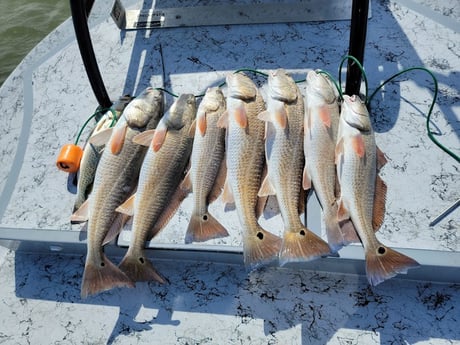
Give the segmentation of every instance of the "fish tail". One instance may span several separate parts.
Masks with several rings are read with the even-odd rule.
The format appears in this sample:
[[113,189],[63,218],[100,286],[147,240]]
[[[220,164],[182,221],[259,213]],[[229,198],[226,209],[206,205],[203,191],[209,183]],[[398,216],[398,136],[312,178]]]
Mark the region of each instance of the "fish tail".
[[120,270],[124,272],[131,280],[136,281],[156,281],[160,283],[165,283],[164,278],[159,274],[150,261],[142,252],[138,255],[132,252],[128,251],[119,266]]
[[277,258],[281,245],[282,240],[277,236],[259,227],[258,231],[256,232],[255,236],[246,236],[243,240],[243,249],[244,261],[245,265],[251,269],[253,269],[261,265],[269,262]]
[[188,244],[194,242],[203,242],[212,239],[220,238],[228,236],[228,232],[223,225],[218,222],[209,212],[202,214],[192,214],[187,230],[185,237],[185,243]]
[[324,256],[329,255],[331,251],[328,244],[318,236],[303,226],[297,231],[285,231],[282,245],[279,256],[281,266],[289,262],[309,261]]
[[368,250],[366,253],[366,271],[368,280],[371,285],[375,286],[386,280],[395,276],[398,274],[406,274],[408,269],[415,268],[419,266],[418,262],[411,258],[381,244],[374,251]]
[[101,265],[95,265],[94,263],[87,260],[84,271],[81,290],[81,297],[84,298],[97,293],[109,290],[116,287],[135,287],[135,285],[131,279],[127,276],[103,254]]

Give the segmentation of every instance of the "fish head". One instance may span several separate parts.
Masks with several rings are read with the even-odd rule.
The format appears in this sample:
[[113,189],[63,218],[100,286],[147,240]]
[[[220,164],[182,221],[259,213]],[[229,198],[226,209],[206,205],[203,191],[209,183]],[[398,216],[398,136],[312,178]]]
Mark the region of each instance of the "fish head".
[[286,73],[285,69],[279,69],[269,74],[268,79],[268,93],[270,98],[286,103],[292,103],[296,101],[298,97],[297,87],[292,77]]
[[228,97],[229,97],[246,101],[250,101],[255,99],[258,91],[257,87],[251,79],[243,73],[240,72],[236,73],[228,74],[226,78],[226,82],[228,89]]
[[148,87],[138,96],[130,102],[127,108],[123,114],[129,126],[133,128],[142,128],[147,126],[154,116],[159,117],[154,120],[158,120],[161,115],[163,107],[163,95],[162,91],[155,89],[151,87]]
[[363,102],[359,96],[355,95],[352,96],[344,95],[344,100],[342,104],[342,110],[341,115],[347,124],[361,131],[366,132],[371,130],[372,128],[368,110],[367,109],[365,102]]
[[216,111],[220,108],[225,106],[225,99],[221,89],[218,87],[212,87],[208,88],[202,101],[202,107],[205,112],[210,111]]
[[184,125],[189,124],[193,121],[196,116],[196,100],[194,94],[181,94],[177,99],[171,106],[167,114],[167,124],[168,128],[173,129],[181,129]]
[[312,70],[307,73],[306,82],[307,80],[307,87],[308,93],[315,95],[320,98],[324,100],[326,103],[330,104],[336,101],[337,95],[333,86],[331,82],[328,77],[324,74],[314,70]]

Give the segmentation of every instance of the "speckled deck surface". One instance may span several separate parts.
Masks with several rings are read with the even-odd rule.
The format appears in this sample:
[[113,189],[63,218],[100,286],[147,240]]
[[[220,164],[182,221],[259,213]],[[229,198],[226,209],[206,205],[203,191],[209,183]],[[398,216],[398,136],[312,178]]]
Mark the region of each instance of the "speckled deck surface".
[[[241,266],[193,262],[159,261],[156,266],[168,277],[169,285],[140,284],[134,289],[119,289],[82,301],[78,295],[84,259],[79,257],[16,254],[0,247],[0,343],[10,344],[35,343],[82,343],[241,344],[408,344],[451,344],[460,342],[459,319],[459,287],[393,279],[371,290],[363,277],[309,272],[301,270],[268,268],[249,273]],[[219,84],[227,73],[245,66],[266,71],[282,67],[301,80],[309,69],[322,68],[337,76],[338,63],[348,50],[349,21],[337,21],[316,23],[179,28],[148,32],[120,32],[107,14],[112,6],[97,0],[90,19],[93,41],[105,84],[112,99],[127,93],[135,95],[148,85],[162,86],[175,92],[201,93],[209,86]],[[0,89],[0,143],[1,147],[0,190],[0,227],[78,231],[79,227],[68,224],[75,194],[66,175],[54,168],[56,155],[63,144],[74,140],[80,126],[97,106],[79,57],[71,23],[67,22],[36,47]],[[433,94],[431,77],[421,72],[412,72],[378,93],[371,104],[378,145],[390,159],[381,173],[388,186],[387,215],[378,236],[386,245],[459,252],[460,208],[432,228],[427,224],[460,197],[460,166],[435,146],[426,136],[425,117]],[[395,1],[372,1],[372,17],[369,21],[364,65],[368,76],[370,93],[385,79],[405,68],[422,65],[431,69],[439,81],[439,94],[432,118],[432,127],[438,139],[456,153],[460,155],[460,41],[459,26],[460,8],[456,1],[405,1],[400,2],[422,4],[424,11],[419,13]],[[191,201],[187,199],[168,227],[154,240],[158,243],[183,243]],[[229,229],[232,236],[209,243],[230,246],[241,246],[237,219],[217,202],[214,211]],[[268,230],[281,231],[279,218],[266,219]],[[442,18],[457,25],[444,25]],[[161,6],[170,6],[173,2],[162,2]],[[138,1],[123,1],[127,6]],[[53,47],[62,49],[57,55]],[[256,79],[263,86],[263,78]]]

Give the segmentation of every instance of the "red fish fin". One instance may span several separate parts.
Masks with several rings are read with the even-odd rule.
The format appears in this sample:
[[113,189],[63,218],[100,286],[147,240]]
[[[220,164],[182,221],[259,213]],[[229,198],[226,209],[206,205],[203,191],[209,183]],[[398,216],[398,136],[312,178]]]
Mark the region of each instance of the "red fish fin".
[[97,146],[102,146],[106,144],[109,140],[113,132],[114,128],[109,128],[102,130],[97,133],[92,135],[88,140],[88,143]]
[[167,132],[167,127],[165,126],[160,126],[162,127],[156,129],[152,139],[152,148],[154,152],[158,152],[162,146],[165,140]]
[[207,213],[203,214],[192,214],[186,233],[185,238],[185,243],[188,244],[194,242],[202,242],[218,238],[226,237],[229,235],[227,231],[224,226],[217,221],[208,211]]
[[373,228],[375,232],[380,228],[384,220],[385,213],[386,209],[386,201],[387,187],[385,183],[381,178],[381,177],[377,175],[375,185],[374,201],[373,212],[373,218],[372,222]]
[[378,171],[387,163],[387,159],[383,151],[377,146],[377,151],[376,149],[377,157],[377,171]]
[[320,118],[322,123],[328,128],[332,127],[331,126],[331,114],[330,110],[327,106],[323,106],[319,108],[319,118]]
[[228,128],[228,111],[224,111],[220,117],[219,118],[217,122],[217,127],[222,128]]
[[146,130],[141,133],[140,133],[133,138],[133,142],[140,145],[144,146],[149,147],[152,141],[155,131],[156,130],[152,129],[150,130]]
[[117,207],[115,211],[123,214],[129,216],[133,216],[134,214],[134,206],[135,194],[134,194],[130,196],[124,203]]
[[184,189],[183,190],[191,192],[193,188],[192,185],[191,174],[189,169],[182,181],[179,187],[180,188]]
[[111,144],[111,150],[112,154],[116,154],[120,153],[123,147],[128,126],[126,125],[119,128],[115,128],[115,129],[112,135]]
[[255,210],[256,218],[259,219],[263,214],[265,210],[268,200],[269,197],[267,196],[261,196],[257,198],[257,201]]
[[343,203],[343,201],[339,200],[338,203],[337,218],[339,222],[350,218],[348,210],[345,207]]
[[279,255],[280,264],[281,266],[289,262],[309,261],[324,256],[329,255],[331,251],[328,244],[318,236],[303,226],[297,231],[285,231],[281,249]]
[[226,179],[223,190],[222,195],[222,201],[227,204],[235,203],[234,202],[234,197],[228,181],[228,179]]
[[354,225],[351,219],[346,219],[340,222],[339,221],[340,230],[343,236],[344,240],[344,244],[356,243],[360,243],[361,241]]
[[89,201],[88,199],[71,215],[70,220],[73,223],[79,223],[88,221],[89,215]]
[[102,262],[97,266],[92,263],[87,261],[84,271],[81,290],[81,297],[84,298],[97,293],[109,290],[116,287],[134,287],[135,285],[131,279],[127,276],[118,268],[103,254]]
[[246,128],[247,126],[247,115],[244,107],[242,106],[235,108],[234,115],[233,113],[236,123],[242,128]]
[[365,151],[365,146],[364,141],[362,135],[359,134],[352,137],[351,142],[353,150],[360,158],[364,157]]
[[275,117],[274,118],[276,123],[283,129],[285,129],[287,125],[288,119],[285,107],[283,106],[282,106],[274,113]]
[[221,160],[221,164],[217,175],[213,186],[207,198],[208,205],[214,202],[222,193],[223,188],[224,188],[227,171],[226,161],[225,157]]
[[105,245],[113,240],[119,235],[127,221],[130,219],[130,216],[123,214],[117,214],[112,224],[107,233],[105,239],[104,237],[103,245]]
[[123,272],[133,281],[156,281],[160,283],[165,283],[164,278],[159,274],[150,261],[145,255],[143,251],[140,253],[133,253],[128,250],[128,252],[123,259],[118,268]]
[[197,127],[201,136],[204,136],[206,132],[207,126],[206,113],[204,113],[199,115],[196,120],[197,124]]
[[370,250],[366,251],[366,271],[368,280],[371,285],[375,286],[386,280],[391,278],[399,274],[406,274],[408,269],[415,268],[419,266],[418,262],[411,258],[381,244],[373,251]]
[[308,163],[305,163],[305,166],[303,170],[303,175],[302,186],[304,190],[307,190],[311,189],[312,185],[311,183],[311,179],[308,173],[308,172],[306,164]]
[[276,259],[280,249],[282,240],[277,236],[259,227],[258,231],[253,235],[246,235],[243,239],[243,256],[245,265],[251,269],[267,263]]
[[340,161],[340,158],[343,153],[343,138],[341,138],[337,143],[335,149],[335,164],[338,165]]
[[276,195],[276,193],[275,189],[270,181],[268,174],[267,174],[264,179],[259,190],[258,195],[260,197],[272,195]]
[[183,200],[186,198],[191,191],[191,184],[189,189],[187,185],[182,183],[175,191],[171,197],[167,205],[163,210],[154,227],[150,232],[147,240],[150,240],[162,230],[169,222],[175,214]]

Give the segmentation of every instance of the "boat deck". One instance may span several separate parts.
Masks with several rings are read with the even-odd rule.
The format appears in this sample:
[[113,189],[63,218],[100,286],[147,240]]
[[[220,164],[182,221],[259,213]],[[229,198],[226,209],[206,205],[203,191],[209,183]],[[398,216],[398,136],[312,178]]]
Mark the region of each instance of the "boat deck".
[[[268,267],[248,273],[241,264],[241,231],[234,211],[226,211],[218,200],[211,209],[229,230],[230,237],[188,247],[183,244],[192,198],[187,198],[168,226],[150,244],[156,267],[170,280],[168,285],[138,284],[135,289],[116,289],[82,301],[79,297],[86,235],[79,225],[71,225],[69,221],[75,196],[71,177],[55,168],[55,160],[62,144],[73,142],[81,125],[96,109],[97,105],[80,58],[71,20],[64,23],[33,50],[0,88],[0,156],[0,244],[16,252],[0,248],[0,292],[2,308],[0,342],[19,343],[45,338],[47,342],[80,343],[139,343],[212,344],[232,343],[271,344],[372,344],[403,343],[444,344],[460,342],[458,323],[460,264],[460,209],[455,210],[433,227],[429,222],[460,198],[460,165],[433,144],[426,135],[426,115],[433,96],[433,82],[428,74],[416,70],[389,84],[373,98],[371,108],[377,143],[390,160],[380,173],[388,186],[386,218],[377,236],[386,245],[408,251],[425,266],[403,279],[391,279],[374,288],[369,287],[363,273],[362,251],[360,246],[347,247],[340,253],[345,267],[340,268],[340,258],[321,259],[305,266],[284,268]],[[297,79],[304,79],[308,70],[322,68],[337,77],[340,60],[348,52],[349,20],[339,20],[304,23],[212,26],[131,31],[120,31],[110,17],[111,2],[96,1],[90,17],[91,33],[102,76],[112,100],[124,94],[138,95],[146,86],[163,87],[175,93],[203,93],[207,87],[220,84],[228,73],[241,68],[253,68],[263,72],[283,67]],[[383,81],[405,68],[423,66],[431,70],[439,81],[439,95],[431,119],[436,138],[458,155],[460,151],[460,47],[460,8],[455,1],[371,1],[364,65],[369,82],[369,94]],[[307,225],[322,234],[321,213],[314,197],[310,199]],[[268,208],[263,225],[275,233],[282,232],[281,218]],[[129,241],[129,225],[116,244],[108,247],[108,253],[116,257],[122,254]],[[122,1],[127,8],[151,7],[150,2]],[[157,7],[177,6],[177,2],[166,1]],[[264,78],[251,75],[263,88]],[[167,106],[174,99],[167,95]],[[437,280],[444,284],[431,283],[427,280]]]

